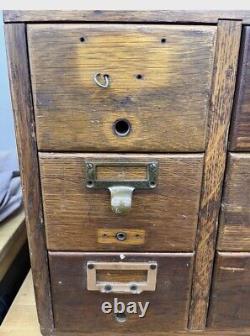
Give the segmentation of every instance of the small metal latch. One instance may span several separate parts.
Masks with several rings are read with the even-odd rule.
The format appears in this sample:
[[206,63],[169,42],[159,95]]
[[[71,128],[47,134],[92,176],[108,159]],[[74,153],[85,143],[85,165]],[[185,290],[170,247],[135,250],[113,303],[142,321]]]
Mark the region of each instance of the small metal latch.
[[[107,189],[110,191],[111,199],[111,207],[113,211],[117,214],[125,214],[131,209],[132,205],[132,201],[133,191],[136,189],[151,189],[155,188],[157,184],[158,168],[158,162],[156,161],[149,162],[115,161],[86,161],[86,184],[87,188],[93,189]],[[121,181],[111,180],[102,180],[98,179],[97,174],[97,167],[104,167],[102,166],[115,167],[119,166],[122,167],[146,167],[146,178],[143,180],[125,180]]]

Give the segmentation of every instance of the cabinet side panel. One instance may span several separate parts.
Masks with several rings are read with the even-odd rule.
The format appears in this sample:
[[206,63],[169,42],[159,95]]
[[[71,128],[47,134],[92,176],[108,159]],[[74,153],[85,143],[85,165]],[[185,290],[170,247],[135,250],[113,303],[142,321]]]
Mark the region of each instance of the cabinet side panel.
[[5,31],[9,71],[10,85],[15,122],[17,143],[22,181],[24,202],[26,214],[26,219],[32,269],[38,314],[42,332],[45,329],[50,331],[53,327],[53,318],[51,300],[48,261],[45,238],[41,198],[39,171],[35,133],[35,128],[33,114],[33,107],[30,82],[26,35],[26,27],[24,23],[16,24],[5,24]]

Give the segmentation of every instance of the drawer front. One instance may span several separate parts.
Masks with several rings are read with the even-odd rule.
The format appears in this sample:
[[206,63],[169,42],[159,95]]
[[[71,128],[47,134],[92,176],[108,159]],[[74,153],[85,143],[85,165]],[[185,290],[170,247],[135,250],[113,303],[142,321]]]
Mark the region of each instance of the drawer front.
[[[202,176],[203,155],[199,154],[195,155],[148,155],[84,154],[40,154],[40,167],[48,249],[53,250],[90,251],[107,251],[111,250],[120,251],[128,250],[133,251],[192,251],[194,247]],[[111,194],[106,188],[90,189],[86,187],[86,162],[109,162],[99,173],[99,179],[111,179],[128,183],[132,179],[139,180],[144,179],[145,171],[140,171],[139,163],[147,163],[152,161],[158,164],[158,173],[155,189],[135,189],[132,198],[132,206],[129,212],[123,215],[118,214],[111,210]],[[124,233],[127,239],[117,239],[119,233]],[[119,162],[121,166],[112,166],[111,162]],[[133,166],[126,166],[129,162]]]
[[240,151],[250,151],[250,27],[244,27],[243,30],[242,49],[238,80],[236,91],[235,103],[234,108],[234,117],[231,131],[230,148],[231,150]]
[[[187,326],[188,312],[191,284],[193,254],[155,254],[151,253],[127,254],[120,255],[116,253],[103,254],[85,253],[55,253],[49,253],[51,280],[55,326],[58,331],[79,331],[88,333],[116,332],[120,333],[143,332],[156,332],[168,330],[184,330]],[[140,284],[147,275],[138,272],[138,265],[152,263],[156,265],[156,289],[146,290],[139,294],[121,293],[104,293],[97,290],[89,290],[89,272],[95,272],[86,268],[99,262],[99,268],[96,272],[94,283],[100,284],[104,282],[113,288],[114,285]],[[123,302],[126,308],[125,314],[117,315],[114,310],[115,301]],[[115,271],[102,270],[107,263],[119,264],[119,269]],[[101,306],[107,302],[112,305],[112,311],[104,313]],[[148,308],[143,318],[137,302]],[[134,265],[131,270],[121,269],[121,264],[128,263]],[[129,302],[131,308],[127,311]]]
[[[28,38],[38,142],[38,148],[42,150],[85,151],[148,151],[165,152],[169,151],[192,152],[201,152],[205,149],[206,132],[216,31],[216,26],[209,26],[117,24],[41,24],[28,25]],[[101,85],[110,84],[107,88],[100,87],[93,79],[98,74],[96,81]],[[108,79],[103,75],[109,75]]]
[[250,327],[250,280],[250,253],[219,253],[216,261],[212,292],[208,324],[209,327],[217,329],[246,328]]
[[218,248],[225,251],[250,251],[250,154],[237,154],[229,154],[229,158],[222,207],[220,219],[220,226]]

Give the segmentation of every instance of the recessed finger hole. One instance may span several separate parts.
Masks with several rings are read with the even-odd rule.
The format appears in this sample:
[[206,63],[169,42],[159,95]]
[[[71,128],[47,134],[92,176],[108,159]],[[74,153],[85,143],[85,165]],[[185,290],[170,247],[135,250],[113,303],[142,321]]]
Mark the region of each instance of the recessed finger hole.
[[162,38],[161,41],[161,43],[166,43],[166,38]]
[[122,323],[126,322],[127,318],[125,313],[116,313],[115,316],[116,321],[120,323]]
[[85,42],[85,38],[84,37],[80,37],[80,42]]
[[125,119],[117,119],[113,125],[113,127],[114,133],[118,136],[122,137],[126,136],[130,133],[131,129],[131,125],[129,121]]

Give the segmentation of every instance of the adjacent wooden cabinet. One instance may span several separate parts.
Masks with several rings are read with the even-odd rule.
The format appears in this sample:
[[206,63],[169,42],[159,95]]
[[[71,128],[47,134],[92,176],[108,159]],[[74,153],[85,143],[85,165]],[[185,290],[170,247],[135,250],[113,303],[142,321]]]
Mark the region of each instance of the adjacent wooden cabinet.
[[[5,11],[4,15],[11,91],[22,177],[29,243],[38,314],[42,336],[127,335],[181,336],[185,335],[232,336],[250,334],[250,133],[250,12],[211,12],[155,11],[151,12],[111,11]],[[120,309],[114,309],[118,301]]]

